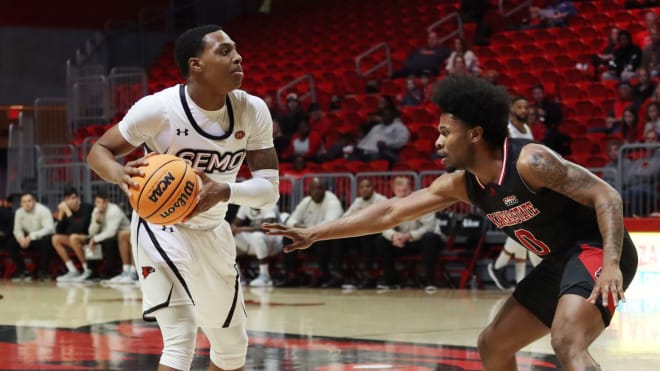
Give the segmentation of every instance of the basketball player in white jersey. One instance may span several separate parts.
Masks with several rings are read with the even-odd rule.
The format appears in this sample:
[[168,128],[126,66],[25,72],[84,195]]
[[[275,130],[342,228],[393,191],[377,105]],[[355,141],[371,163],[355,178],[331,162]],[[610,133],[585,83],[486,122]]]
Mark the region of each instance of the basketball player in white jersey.
[[[88,159],[89,166],[105,180],[117,184],[128,194],[137,190],[137,184],[130,176],[145,176],[140,167],[148,163],[149,157],[122,165],[114,158],[125,155],[143,144],[153,151],[175,155],[190,162],[203,182],[197,207],[183,223],[170,226],[153,225],[133,214],[131,229],[133,250],[143,295],[143,318],[157,321],[163,337],[164,345],[158,370],[189,370],[193,358],[197,328],[201,327],[210,342],[210,370],[243,370],[247,350],[246,315],[235,261],[236,250],[230,227],[224,219],[228,203],[258,208],[270,207],[278,200],[278,162],[272,139],[272,122],[268,108],[262,100],[239,90],[243,76],[241,61],[234,42],[218,25],[196,27],[185,32],[175,41],[175,54],[178,67],[187,84],[173,86],[139,100],[119,123],[103,135],[91,149]],[[234,183],[244,158],[248,162],[253,178],[240,183]]]
[[[522,245],[508,236],[502,250],[494,262],[488,263],[488,272],[493,281],[500,290],[505,290],[509,288],[505,277],[505,268],[511,258],[515,258],[515,280],[517,284],[525,277],[526,271],[526,259],[528,255],[533,266],[538,265],[542,259],[535,254],[529,251]],[[508,125],[509,137],[514,138],[524,138],[534,140],[533,135],[529,126],[527,123],[529,102],[522,96],[517,96],[512,99],[510,115],[510,119]]]

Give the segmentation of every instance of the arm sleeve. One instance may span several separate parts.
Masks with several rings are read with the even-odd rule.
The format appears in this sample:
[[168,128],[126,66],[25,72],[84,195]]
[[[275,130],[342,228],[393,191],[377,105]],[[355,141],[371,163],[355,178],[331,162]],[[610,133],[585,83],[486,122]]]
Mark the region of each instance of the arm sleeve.
[[243,206],[247,206],[259,209],[267,208],[276,204],[279,198],[279,171],[276,169],[260,169],[252,172],[253,178],[239,183],[228,183],[230,190],[230,195],[228,202]]
[[[122,215],[119,209],[112,208],[106,211],[106,213],[103,228],[97,234],[92,237],[95,242],[100,242],[105,240],[116,236],[118,232],[122,219]],[[92,217],[92,224],[95,223],[95,219]],[[91,225],[90,223],[90,233],[91,231]]]
[[118,128],[121,134],[127,142],[136,147],[154,138],[162,130],[163,126],[167,124],[162,104],[156,96],[151,95],[142,98],[133,105],[119,123]]

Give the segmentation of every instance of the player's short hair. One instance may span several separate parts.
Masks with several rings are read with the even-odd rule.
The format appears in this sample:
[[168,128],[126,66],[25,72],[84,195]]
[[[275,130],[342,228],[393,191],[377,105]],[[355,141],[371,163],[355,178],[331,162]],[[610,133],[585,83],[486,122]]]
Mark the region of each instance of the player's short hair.
[[189,29],[180,35],[175,42],[175,61],[181,74],[184,78],[188,78],[190,72],[188,62],[190,58],[198,57],[204,48],[204,40],[205,35],[222,29],[219,25],[205,25]]
[[492,148],[501,147],[508,134],[507,126],[510,112],[510,97],[505,89],[491,84],[483,79],[468,75],[447,76],[434,86],[432,100],[440,109],[444,113],[448,113],[458,118],[466,125],[471,128],[479,126],[483,128],[483,137],[486,143]]

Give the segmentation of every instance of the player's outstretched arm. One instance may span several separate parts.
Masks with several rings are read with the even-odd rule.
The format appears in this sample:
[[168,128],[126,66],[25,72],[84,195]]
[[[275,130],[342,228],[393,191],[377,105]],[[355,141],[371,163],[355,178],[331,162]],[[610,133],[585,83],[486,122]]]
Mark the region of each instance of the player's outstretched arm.
[[310,228],[296,228],[278,224],[264,224],[264,228],[272,235],[281,235],[293,240],[293,243],[285,248],[286,252],[307,248],[317,241],[366,235],[381,232],[409,220],[413,220],[431,212],[444,209],[459,201],[468,202],[463,171],[443,175],[438,178],[428,187],[415,192],[406,197],[391,199],[376,203],[359,211],[344,216],[339,219],[320,224]]
[[534,189],[547,188],[563,194],[584,205],[594,208],[603,241],[604,256],[603,269],[588,300],[593,303],[601,294],[603,305],[607,305],[610,292],[615,304],[620,300],[625,300],[623,286],[623,281],[619,263],[623,241],[624,232],[622,200],[618,192],[608,184],[586,169],[578,165],[564,159],[546,147],[538,144],[528,144],[523,148],[517,164],[519,172],[527,184]]
[[103,179],[111,183],[118,184],[123,191],[128,195],[130,194],[130,188],[137,188],[138,185],[135,181],[131,180],[131,176],[137,175],[144,176],[144,172],[138,168],[147,164],[147,159],[141,159],[127,163],[125,166],[116,161],[116,157],[122,157],[137,148],[125,140],[119,131],[117,124],[103,134],[92,147],[88,155],[87,160],[89,167]]

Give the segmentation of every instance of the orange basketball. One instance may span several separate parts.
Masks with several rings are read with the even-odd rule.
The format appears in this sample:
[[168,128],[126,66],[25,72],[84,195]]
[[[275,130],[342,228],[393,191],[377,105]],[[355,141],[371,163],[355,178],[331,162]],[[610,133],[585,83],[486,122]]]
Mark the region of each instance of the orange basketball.
[[162,225],[171,225],[181,222],[195,207],[199,190],[198,178],[191,166],[184,160],[172,155],[164,154],[158,154],[147,158],[149,165],[140,168],[145,172],[145,177],[135,176],[131,178],[140,184],[137,190],[131,189],[130,203],[133,208],[142,218],[151,223]]

